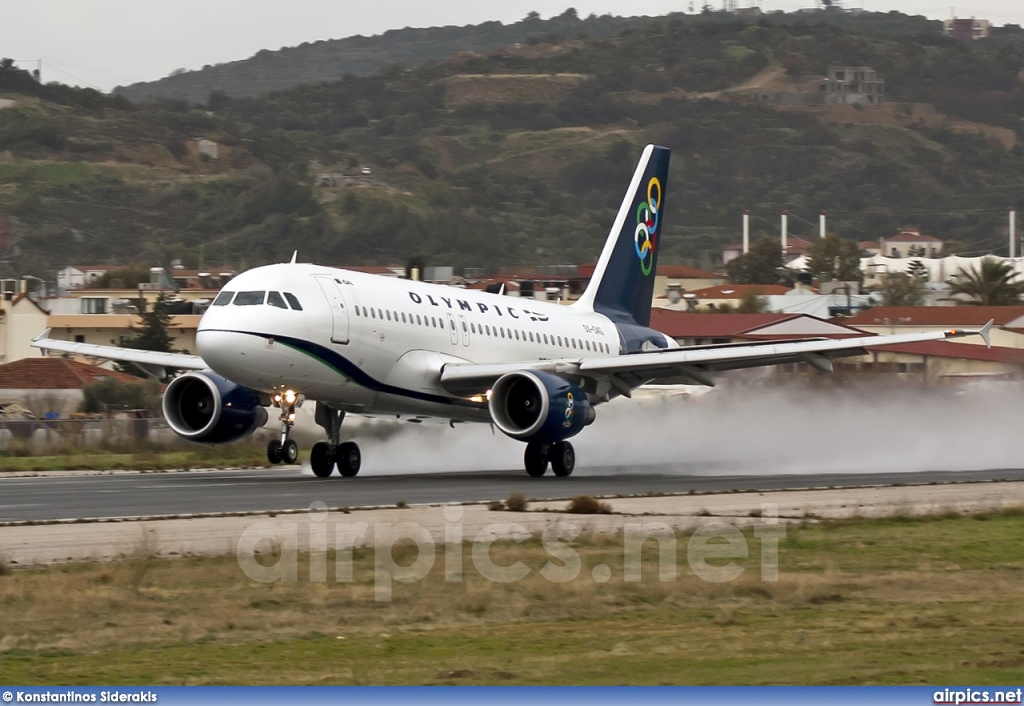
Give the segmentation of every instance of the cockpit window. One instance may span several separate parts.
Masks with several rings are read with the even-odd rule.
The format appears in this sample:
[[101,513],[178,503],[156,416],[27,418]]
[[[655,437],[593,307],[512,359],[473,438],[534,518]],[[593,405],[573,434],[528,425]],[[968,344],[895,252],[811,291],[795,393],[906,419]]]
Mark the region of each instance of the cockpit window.
[[215,299],[212,305],[215,306],[225,306],[229,304],[231,300],[235,293],[232,291],[221,291]]
[[292,293],[285,292],[284,296],[288,301],[292,308],[292,309],[300,311],[303,309],[297,298]]
[[283,309],[287,309],[288,308],[283,298],[279,292],[275,291],[270,291],[268,294],[267,303],[268,305]]
[[233,302],[235,306],[242,306],[263,305],[266,293],[267,292],[262,291],[243,291],[238,293]]

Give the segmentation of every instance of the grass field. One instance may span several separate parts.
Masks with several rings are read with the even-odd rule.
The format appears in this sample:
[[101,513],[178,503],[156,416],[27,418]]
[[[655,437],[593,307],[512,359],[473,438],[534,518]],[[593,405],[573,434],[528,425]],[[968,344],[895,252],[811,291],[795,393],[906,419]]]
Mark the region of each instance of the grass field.
[[160,449],[138,449],[131,451],[94,449],[88,450],[76,450],[54,455],[30,455],[25,451],[19,450],[0,452],[0,472],[31,472],[77,470],[153,470],[238,467],[264,467],[269,465],[264,447],[254,445],[220,445],[202,446],[193,444],[186,450]]
[[[1024,678],[1024,518],[1020,512],[963,517],[861,521],[790,528],[780,546],[779,582],[759,581],[759,540],[748,534],[750,556],[743,575],[732,583],[714,584],[698,580],[687,568],[685,537],[679,537],[679,580],[658,582],[655,544],[647,543],[642,583],[623,582],[621,537],[585,537],[574,543],[585,567],[578,578],[564,585],[548,582],[535,571],[551,558],[537,541],[492,546],[494,563],[508,566],[519,559],[535,570],[522,582],[488,583],[474,572],[466,548],[462,583],[444,583],[442,560],[423,582],[395,585],[391,603],[373,601],[373,556],[368,550],[355,552],[353,582],[256,584],[243,576],[234,558],[155,560],[141,550],[135,559],[119,563],[5,571],[0,576],[0,674],[10,684],[432,684],[796,684],[1020,683]],[[613,570],[608,583],[594,582],[590,568],[602,562]],[[408,564],[415,556],[399,547],[396,561]]]

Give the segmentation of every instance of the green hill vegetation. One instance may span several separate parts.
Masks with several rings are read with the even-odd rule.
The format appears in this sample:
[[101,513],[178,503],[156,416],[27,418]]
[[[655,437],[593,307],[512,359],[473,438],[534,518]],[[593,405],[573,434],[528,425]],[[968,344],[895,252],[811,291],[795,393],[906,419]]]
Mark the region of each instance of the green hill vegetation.
[[[990,40],[965,44],[941,38],[936,22],[894,14],[773,15],[753,22],[713,14],[637,20],[613,37],[588,32],[531,35],[518,45],[405,67],[393,62],[370,76],[347,72],[339,80],[252,96],[213,91],[200,103],[180,98],[142,104],[63,87],[60,100],[28,85],[14,67],[0,68],[0,95],[16,102],[0,113],[0,215],[14,219],[18,252],[11,254],[24,271],[43,273],[73,261],[167,262],[248,265],[287,258],[298,247],[301,256],[325,263],[370,264],[425,258],[428,263],[471,267],[592,261],[596,256],[643,143],[654,141],[674,149],[667,204],[664,261],[713,266],[722,245],[738,240],[740,213],[748,207],[754,215],[754,235],[776,233],[778,211],[790,210],[791,232],[812,237],[819,209],[830,212],[830,228],[853,240],[874,239],[909,224],[963,243],[966,251],[998,249],[1005,241],[1005,209],[1024,193],[1024,85],[1024,30],[1006,26]],[[877,106],[830,106],[775,102],[774,96],[814,90],[830,64],[869,65],[886,78],[887,102]],[[217,159],[198,152],[197,137],[218,143]],[[587,25],[573,14],[562,21]]]

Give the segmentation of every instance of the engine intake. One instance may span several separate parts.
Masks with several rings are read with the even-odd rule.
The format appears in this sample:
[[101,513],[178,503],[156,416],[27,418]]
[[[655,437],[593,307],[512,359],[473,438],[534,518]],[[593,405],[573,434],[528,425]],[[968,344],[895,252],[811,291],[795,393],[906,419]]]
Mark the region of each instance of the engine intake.
[[225,443],[249,434],[268,421],[268,415],[255,392],[213,373],[204,371],[186,373],[174,379],[167,387],[162,400],[163,414],[168,424],[176,434],[193,441],[211,443]]
[[503,375],[493,386],[489,403],[489,409],[493,422],[504,433],[516,439],[545,443],[560,441],[576,435],[596,417],[585,393],[573,381],[549,373],[533,371],[522,371]]

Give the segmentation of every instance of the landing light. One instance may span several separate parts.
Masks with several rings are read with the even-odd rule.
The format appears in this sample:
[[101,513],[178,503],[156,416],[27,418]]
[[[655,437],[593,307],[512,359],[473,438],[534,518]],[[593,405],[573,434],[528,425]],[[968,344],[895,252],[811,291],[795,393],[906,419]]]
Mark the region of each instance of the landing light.
[[296,401],[297,395],[294,391],[289,389],[285,391],[284,396],[284,402],[289,406],[293,405]]

